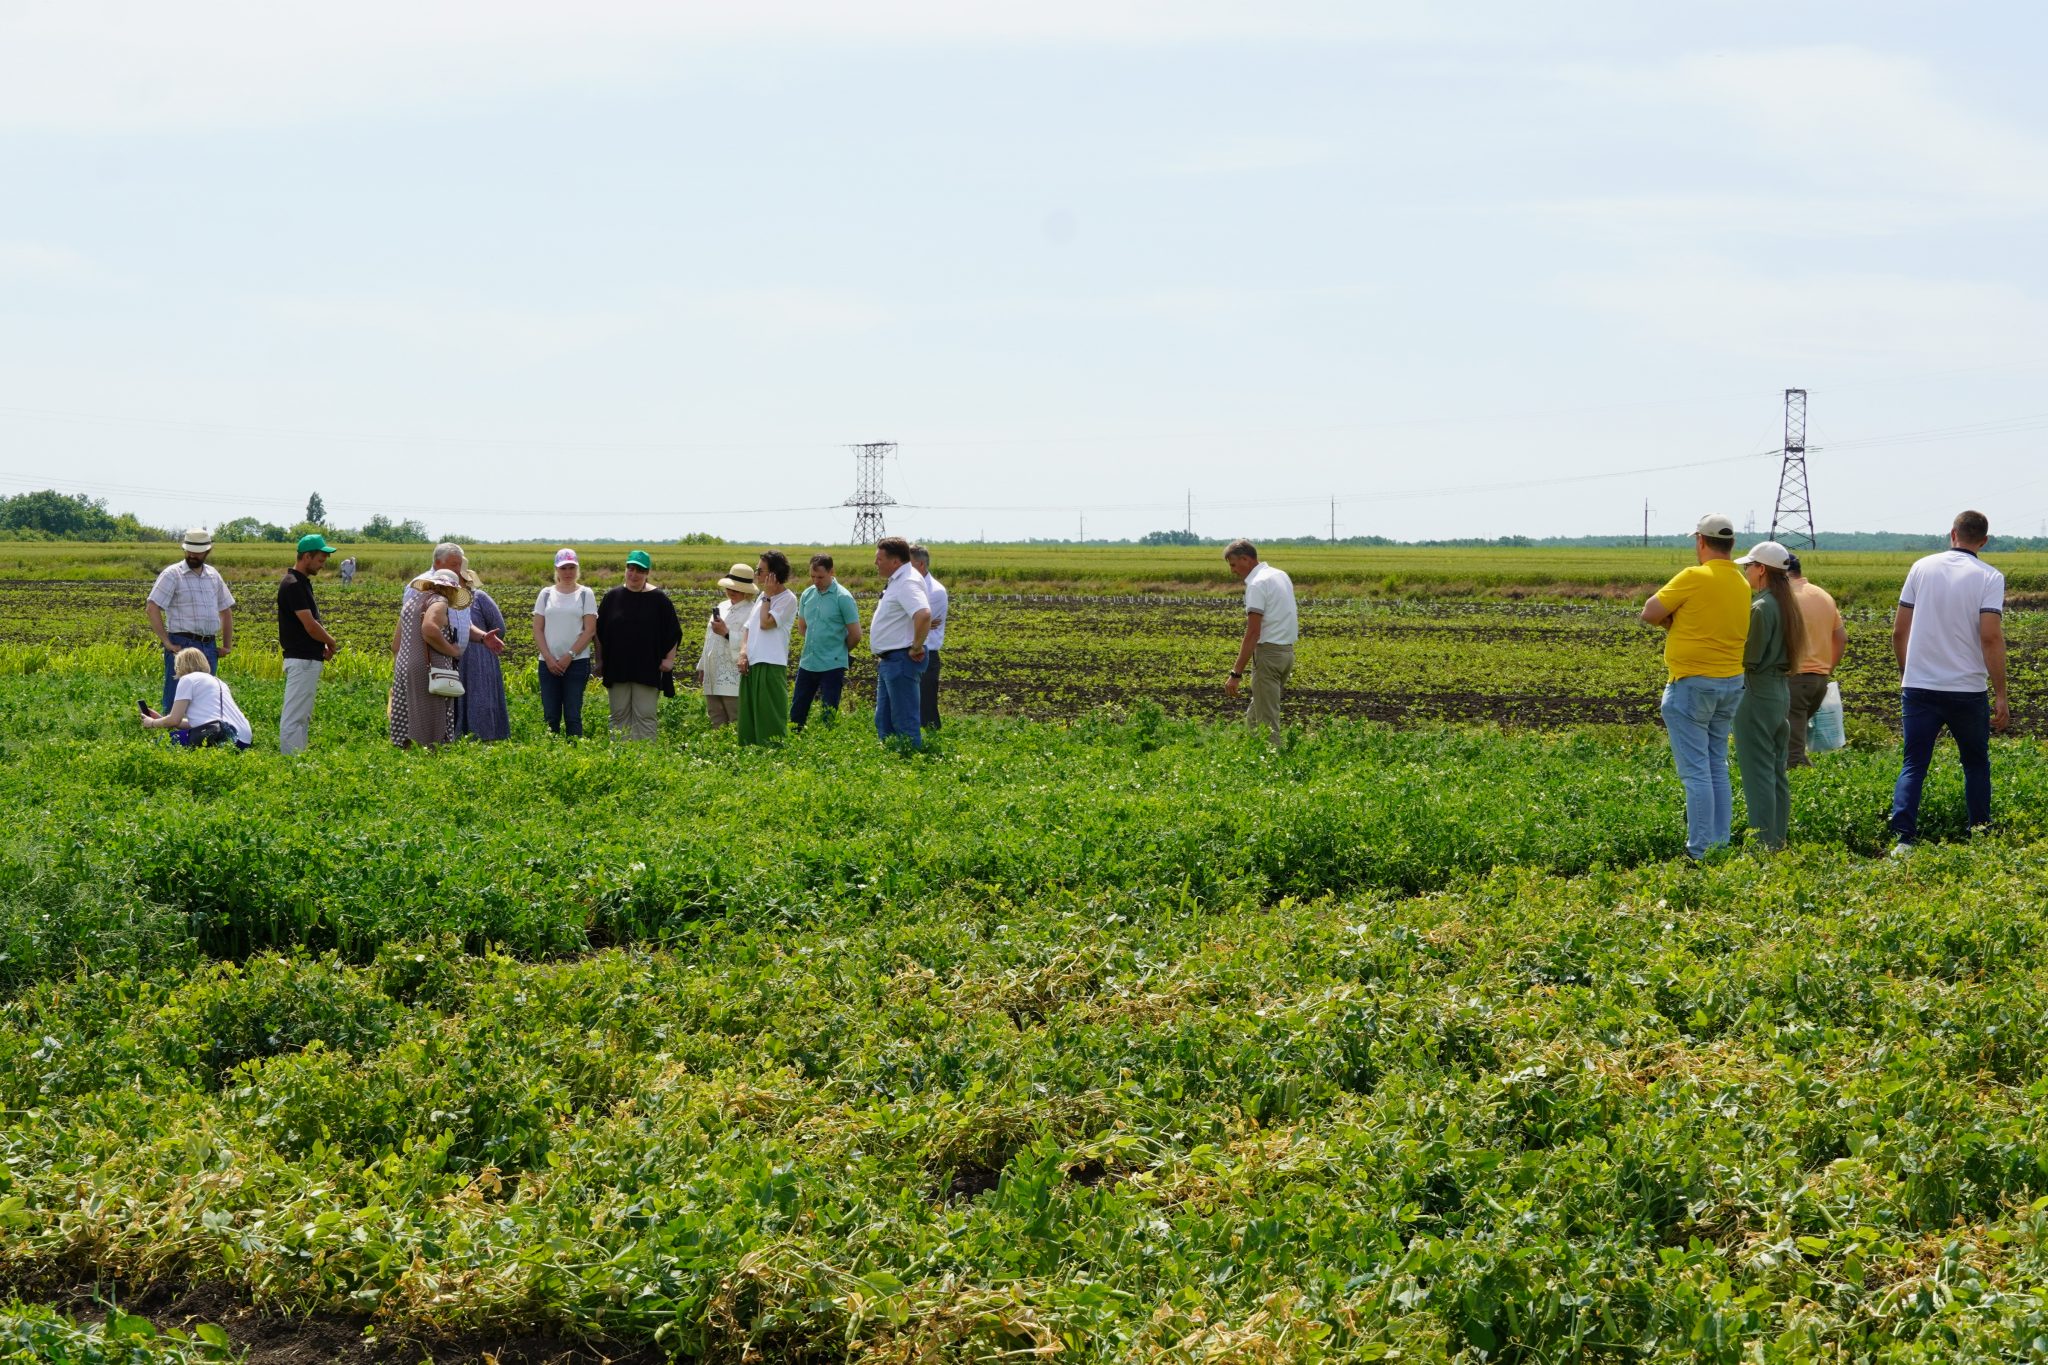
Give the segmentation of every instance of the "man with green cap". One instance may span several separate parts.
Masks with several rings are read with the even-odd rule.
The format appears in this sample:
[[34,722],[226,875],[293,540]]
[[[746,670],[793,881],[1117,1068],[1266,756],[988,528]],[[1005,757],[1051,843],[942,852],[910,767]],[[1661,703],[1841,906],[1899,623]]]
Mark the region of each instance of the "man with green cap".
[[283,575],[277,592],[279,644],[283,658],[285,690],[280,723],[280,752],[288,755],[303,751],[308,746],[315,695],[325,662],[333,657],[339,643],[322,624],[310,582],[326,563],[333,549],[320,533],[310,533],[298,539],[296,564]]

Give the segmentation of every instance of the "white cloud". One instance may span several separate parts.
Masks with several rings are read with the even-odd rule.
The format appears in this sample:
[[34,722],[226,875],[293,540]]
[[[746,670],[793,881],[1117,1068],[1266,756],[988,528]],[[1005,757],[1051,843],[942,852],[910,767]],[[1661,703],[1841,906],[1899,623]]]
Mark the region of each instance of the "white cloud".
[[1359,6],[1343,0],[1035,0],[1028,4],[964,3],[960,0],[587,0],[571,5],[555,0],[362,0],[324,5],[258,0],[39,0],[0,7],[0,127],[135,132],[338,116],[557,85],[649,78],[684,53],[719,44],[760,43],[810,47],[822,44],[1111,43],[1307,38],[1326,41],[1419,38],[1468,27],[1418,3]]
[[1631,320],[1644,333],[1746,358],[1857,366],[1868,363],[1992,364],[2048,350],[2048,318],[2040,301],[2010,287],[1968,280],[1885,273],[1820,273],[1773,275],[1715,256],[1667,259],[1627,270],[1564,280],[1574,302]]
[[18,240],[0,240],[0,278],[11,282],[73,287],[106,284],[111,278],[103,268],[83,253],[65,246]]

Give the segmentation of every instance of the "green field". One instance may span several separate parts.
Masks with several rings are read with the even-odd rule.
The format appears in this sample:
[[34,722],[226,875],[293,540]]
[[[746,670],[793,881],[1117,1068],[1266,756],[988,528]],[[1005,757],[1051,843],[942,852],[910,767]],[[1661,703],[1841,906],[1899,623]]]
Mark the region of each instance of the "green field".
[[[156,556],[30,546],[40,570],[0,582],[0,1277],[21,1305],[0,1316],[0,1360],[972,1361],[2048,1361],[2048,744],[2026,735],[1997,742],[1998,832],[1967,841],[1953,758],[1936,766],[1918,855],[1886,861],[1885,591],[1873,566],[1852,623],[1855,743],[1795,775],[1791,849],[1683,863],[1679,784],[1653,724],[1657,643],[1630,608],[1671,557],[1568,569],[1553,553],[1395,569],[1397,552],[1333,552],[1304,615],[1302,724],[1277,751],[1216,718],[1235,622],[1222,573],[1178,552],[1071,554],[955,547],[957,711],[931,752],[886,758],[858,713],[772,752],[743,752],[681,699],[651,746],[549,741],[518,663],[511,744],[398,754],[382,738],[384,661],[398,562],[325,599],[350,650],[322,690],[312,755],[288,762],[273,752],[279,686],[259,607],[225,672],[259,732],[255,752],[177,752],[134,728],[133,697],[155,691],[134,608]],[[2039,724],[2041,624],[2012,612],[2019,720]],[[490,582],[538,583],[538,550],[477,553]],[[228,561],[251,595],[274,564]],[[1181,603],[1123,601],[1180,581]]]

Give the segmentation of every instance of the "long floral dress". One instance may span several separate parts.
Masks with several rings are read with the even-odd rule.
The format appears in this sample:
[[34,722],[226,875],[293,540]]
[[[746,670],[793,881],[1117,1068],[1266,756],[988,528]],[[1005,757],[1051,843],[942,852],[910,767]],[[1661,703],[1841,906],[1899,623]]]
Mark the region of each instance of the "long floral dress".
[[[510,727],[503,674],[499,657],[484,646],[471,642],[463,651],[459,669],[465,692],[456,702],[455,734],[472,736],[482,741],[496,741],[510,738]],[[470,621],[475,629],[502,633],[506,625],[501,610],[489,594],[478,588],[473,595]]]
[[[456,699],[432,696],[428,691],[428,671],[435,662],[445,657],[429,651],[422,637],[421,622],[427,607],[437,600],[437,594],[421,592],[409,595],[401,609],[398,652],[395,657],[390,698],[390,731],[392,743],[402,748],[414,744],[431,747],[447,743],[454,734]],[[454,644],[453,632],[445,624],[442,631],[445,642]]]

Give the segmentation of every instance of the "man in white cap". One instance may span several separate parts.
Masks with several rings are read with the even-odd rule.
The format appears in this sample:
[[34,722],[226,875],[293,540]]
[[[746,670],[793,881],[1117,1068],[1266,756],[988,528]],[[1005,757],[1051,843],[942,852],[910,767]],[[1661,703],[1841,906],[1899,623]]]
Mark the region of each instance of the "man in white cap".
[[1711,513],[1696,523],[1695,565],[1676,574],[1645,603],[1639,619],[1667,630],[1665,653],[1668,680],[1659,705],[1685,795],[1687,856],[1697,859],[1729,842],[1732,817],[1729,742],[1744,687],[1744,652],[1750,620],[1751,587],[1733,561],[1735,527],[1731,517]]
[[160,711],[170,711],[176,686],[175,657],[180,648],[199,648],[207,657],[210,671],[217,673],[219,659],[231,653],[233,635],[232,608],[236,602],[220,573],[208,561],[214,544],[210,529],[198,527],[187,530],[181,545],[184,559],[161,570],[145,602],[151,630],[163,648],[163,699]]

